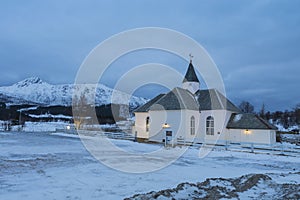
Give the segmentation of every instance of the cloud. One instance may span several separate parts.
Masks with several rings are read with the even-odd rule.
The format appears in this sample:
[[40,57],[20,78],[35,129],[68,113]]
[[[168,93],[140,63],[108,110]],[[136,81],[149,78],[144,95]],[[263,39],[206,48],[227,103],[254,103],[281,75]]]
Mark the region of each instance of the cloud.
[[[182,32],[193,38],[205,47],[218,66],[223,76],[229,97],[236,101],[248,99],[259,105],[267,100],[271,109],[284,109],[292,107],[300,98],[299,89],[300,59],[300,25],[299,1],[275,1],[267,0],[245,1],[234,0],[228,1],[164,1],[160,2],[152,1],[63,1],[42,1],[29,0],[22,2],[7,1],[0,4],[0,24],[2,28],[0,34],[0,67],[5,77],[1,78],[0,85],[8,85],[28,76],[38,76],[53,83],[72,82],[81,63],[87,54],[99,43],[112,35],[128,29],[147,26],[157,26],[174,29]],[[172,64],[181,74],[185,72],[187,63],[175,59],[177,63],[165,60],[163,64]],[[147,63],[148,59],[144,57],[130,57],[137,60],[137,64]],[[123,65],[117,62],[112,73],[118,73]],[[117,81],[112,76],[107,78],[108,85],[112,84]],[[163,59],[165,55],[157,55],[152,62]],[[155,97],[157,91],[151,91]],[[167,55],[166,59],[173,59]],[[129,65],[126,69],[130,69]]]

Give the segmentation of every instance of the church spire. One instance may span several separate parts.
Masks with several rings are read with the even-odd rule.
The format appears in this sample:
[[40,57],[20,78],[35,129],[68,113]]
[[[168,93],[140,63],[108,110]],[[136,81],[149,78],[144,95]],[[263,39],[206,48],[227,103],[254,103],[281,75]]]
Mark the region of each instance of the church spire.
[[190,61],[187,72],[186,72],[183,82],[198,82],[199,84],[199,81],[194,69],[194,67],[192,63],[192,59],[193,57],[190,53],[189,55],[190,57]]
[[183,88],[188,90],[193,93],[197,92],[200,88],[200,83],[195,71],[194,67],[192,63],[192,58],[194,57],[190,54],[189,53],[190,58],[190,62],[186,73],[182,83],[183,83],[182,86]]

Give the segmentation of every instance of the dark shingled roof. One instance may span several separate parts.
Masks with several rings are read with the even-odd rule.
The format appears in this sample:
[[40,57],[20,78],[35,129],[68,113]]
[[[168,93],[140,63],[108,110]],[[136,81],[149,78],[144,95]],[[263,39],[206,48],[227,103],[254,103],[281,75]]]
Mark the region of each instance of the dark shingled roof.
[[223,95],[215,89],[204,90],[200,90],[194,95],[187,90],[180,88],[175,88],[167,94],[161,94],[157,96],[145,104],[133,111],[136,112],[147,112],[150,110],[178,110],[182,109],[199,110],[228,110],[237,113],[241,112],[234,104]]
[[150,107],[157,102],[160,98],[164,96],[166,94],[160,94],[158,95],[143,105],[134,110],[133,112],[148,112]]
[[183,82],[199,82],[198,78],[196,74],[193,66],[191,62],[190,63],[188,67],[188,69],[185,75]]
[[227,126],[228,129],[262,129],[277,130],[277,128],[276,127],[260,117],[254,114],[248,113],[244,113],[242,114],[232,114]]
[[207,90],[200,90],[196,92],[196,98],[200,107],[200,110],[228,110],[233,112],[240,113],[241,111],[229,100],[222,94],[218,91],[215,89],[211,89]]
[[153,104],[150,108],[150,110],[181,110],[185,109],[192,110],[199,110],[199,106],[193,94],[186,90],[178,87],[173,89],[173,90],[166,94]]

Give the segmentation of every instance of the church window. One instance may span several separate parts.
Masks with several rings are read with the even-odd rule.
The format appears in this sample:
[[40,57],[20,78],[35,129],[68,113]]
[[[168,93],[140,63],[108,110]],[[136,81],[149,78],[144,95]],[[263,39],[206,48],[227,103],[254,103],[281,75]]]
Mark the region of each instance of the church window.
[[208,116],[210,117],[207,117],[206,122],[206,135],[214,135],[214,118],[212,116]]
[[191,135],[195,135],[195,118],[193,115],[190,120],[190,133]]

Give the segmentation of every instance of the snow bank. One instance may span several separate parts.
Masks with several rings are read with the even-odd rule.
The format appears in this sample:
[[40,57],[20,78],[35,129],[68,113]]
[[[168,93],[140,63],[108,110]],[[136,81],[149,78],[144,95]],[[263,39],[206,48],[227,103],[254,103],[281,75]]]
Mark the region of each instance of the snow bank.
[[283,128],[285,127],[281,124],[275,124],[275,125],[278,129],[278,131],[285,132],[289,132],[293,130],[298,129],[299,131],[299,126],[297,125],[291,126],[287,128]]
[[23,131],[28,132],[53,132],[57,130],[58,129],[64,129],[68,128],[66,127],[71,125],[69,123],[61,122],[25,122],[25,124],[23,128]]
[[60,114],[56,115],[51,114],[47,113],[49,114],[43,114],[39,115],[29,114],[30,117],[37,118],[47,118],[62,119],[72,119],[73,117]]
[[156,192],[151,192],[144,194],[138,194],[125,200],[157,199],[167,199],[171,200],[176,199],[241,199],[298,199],[300,194],[300,185],[293,183],[278,183],[276,180],[277,177],[284,177],[291,180],[296,176],[299,181],[300,179],[300,173],[293,173],[291,174],[284,174],[276,175],[272,174],[272,179],[269,175],[261,174],[252,174],[246,175],[236,178],[231,178],[227,179],[221,178],[210,178],[203,182],[195,184],[196,183],[183,183],[179,184],[176,188],[163,190]]

